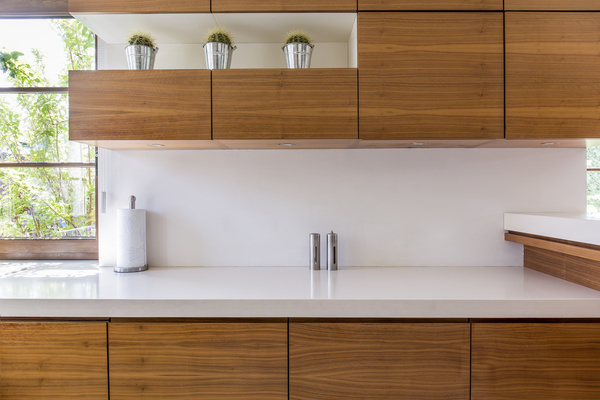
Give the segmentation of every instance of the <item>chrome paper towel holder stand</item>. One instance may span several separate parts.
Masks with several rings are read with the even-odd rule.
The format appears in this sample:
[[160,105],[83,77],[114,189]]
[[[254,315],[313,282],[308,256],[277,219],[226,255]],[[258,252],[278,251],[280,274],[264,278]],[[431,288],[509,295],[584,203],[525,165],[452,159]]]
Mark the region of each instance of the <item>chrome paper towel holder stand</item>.
[[146,220],[145,210],[136,210],[135,207],[136,196],[129,196],[129,209],[117,209],[117,265],[114,269],[115,272],[122,273],[140,272],[148,269],[146,254]]

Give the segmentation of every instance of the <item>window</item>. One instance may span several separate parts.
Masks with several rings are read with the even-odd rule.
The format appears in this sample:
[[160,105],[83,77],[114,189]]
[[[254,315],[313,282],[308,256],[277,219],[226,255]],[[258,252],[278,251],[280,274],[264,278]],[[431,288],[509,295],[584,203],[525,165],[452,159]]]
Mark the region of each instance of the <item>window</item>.
[[0,25],[1,47],[0,54],[0,178],[0,258],[97,258],[96,229],[96,187],[95,148],[68,141],[68,70],[93,69],[95,64],[95,35],[73,18],[33,19],[2,19]]
[[587,152],[587,213],[591,215],[600,216],[600,147],[588,147]]

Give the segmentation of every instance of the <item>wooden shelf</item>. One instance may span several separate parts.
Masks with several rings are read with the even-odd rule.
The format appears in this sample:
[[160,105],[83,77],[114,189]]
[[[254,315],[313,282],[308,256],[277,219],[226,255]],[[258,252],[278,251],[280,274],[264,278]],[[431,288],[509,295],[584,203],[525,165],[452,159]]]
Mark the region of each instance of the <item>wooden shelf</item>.
[[405,0],[401,1],[395,0],[358,0],[358,11],[426,11],[424,10],[434,11],[490,11],[494,10],[499,11],[503,10],[503,0],[429,0],[425,1],[421,0]]

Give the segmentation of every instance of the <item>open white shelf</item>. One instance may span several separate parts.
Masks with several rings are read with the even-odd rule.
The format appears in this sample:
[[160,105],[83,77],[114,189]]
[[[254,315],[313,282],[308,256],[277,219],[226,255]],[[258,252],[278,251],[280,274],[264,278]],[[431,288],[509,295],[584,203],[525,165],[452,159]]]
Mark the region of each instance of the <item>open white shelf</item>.
[[155,69],[205,68],[204,56],[202,46],[206,33],[215,26],[223,27],[231,33],[237,47],[232,60],[232,68],[284,68],[285,64],[281,48],[285,34],[291,30],[300,29],[308,32],[316,46],[312,61],[312,68],[337,68],[356,67],[357,39],[357,13],[229,13],[227,14],[74,14],[76,18],[95,33],[102,41],[105,62],[100,64],[101,68],[114,69],[126,69],[125,57],[122,51],[131,32],[137,30],[148,32],[155,37],[159,50],[155,65]]

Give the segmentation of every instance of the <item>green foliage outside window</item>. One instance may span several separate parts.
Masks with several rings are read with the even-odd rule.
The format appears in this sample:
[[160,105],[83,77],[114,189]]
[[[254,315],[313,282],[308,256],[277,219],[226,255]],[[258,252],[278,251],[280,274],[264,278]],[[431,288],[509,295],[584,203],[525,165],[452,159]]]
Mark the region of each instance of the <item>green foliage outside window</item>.
[[[59,164],[72,162],[93,163],[95,159],[94,148],[73,143],[68,141],[68,94],[45,92],[23,93],[5,93],[0,95],[0,237],[26,237],[31,238],[81,236],[95,237],[95,167],[70,167]],[[57,77],[49,78],[46,74],[46,55],[38,49],[1,49],[0,54],[0,65],[5,81],[14,87],[36,87],[68,86],[68,69],[94,69],[94,34],[74,19],[58,19],[49,21],[56,32],[62,39],[64,54],[67,60],[66,67]],[[15,163],[59,163],[48,167],[16,166]],[[34,63],[21,60],[24,51],[31,51],[34,57]]]

